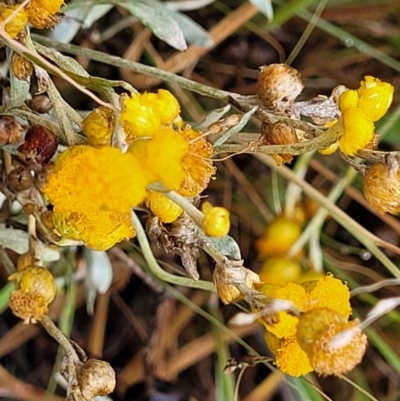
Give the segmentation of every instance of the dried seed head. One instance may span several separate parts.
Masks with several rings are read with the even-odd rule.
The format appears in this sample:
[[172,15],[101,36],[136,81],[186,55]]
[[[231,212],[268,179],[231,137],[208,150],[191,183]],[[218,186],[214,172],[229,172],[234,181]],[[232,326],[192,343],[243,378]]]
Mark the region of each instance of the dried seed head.
[[22,165],[18,165],[13,169],[10,172],[7,177],[7,182],[10,188],[16,192],[20,192],[28,189],[32,187],[33,183],[33,177],[30,171],[26,167]]
[[304,87],[300,74],[296,69],[284,64],[272,64],[270,65],[260,67],[261,71],[257,83],[257,92],[264,105],[268,108],[275,111],[284,111],[290,108],[297,97]]
[[25,81],[29,81],[30,78],[33,72],[33,64],[26,58],[15,52],[13,52],[11,59],[11,65],[12,71],[14,75],[18,80]]
[[90,401],[94,400],[95,397],[100,396],[105,396],[113,392],[116,384],[115,373],[110,364],[101,360],[93,359],[89,359],[84,362],[78,373],[78,385],[85,400]]
[[18,144],[22,142],[27,128],[22,127],[16,120],[14,116],[5,115],[0,117],[0,145],[14,144]]
[[364,178],[363,189],[365,198],[369,204],[383,214],[384,213],[398,214],[400,211],[400,170],[391,171],[390,166],[382,162],[378,162],[371,166],[367,171]]
[[[299,140],[295,130],[292,125],[288,124],[289,123],[279,121],[271,125],[263,123],[261,127],[261,135],[260,142],[271,145],[279,145],[297,143],[299,142]],[[293,160],[293,155],[287,154],[272,154],[273,158],[278,166],[282,165],[284,163],[289,163]]]
[[44,95],[37,95],[32,98],[32,100],[28,104],[32,109],[38,113],[43,114],[48,113],[51,109],[53,105],[52,105],[51,101],[48,96]]
[[53,132],[41,125],[34,125],[29,128],[26,134],[24,143],[18,147],[19,157],[31,166],[48,163],[56,152],[58,145],[58,138]]

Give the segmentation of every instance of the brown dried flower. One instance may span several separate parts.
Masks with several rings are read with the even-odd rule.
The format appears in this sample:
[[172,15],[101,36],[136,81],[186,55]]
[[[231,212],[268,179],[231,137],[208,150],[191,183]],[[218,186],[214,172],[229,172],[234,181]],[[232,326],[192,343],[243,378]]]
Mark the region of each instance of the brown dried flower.
[[380,162],[370,166],[365,175],[363,187],[364,195],[368,203],[381,213],[385,213],[398,214],[400,211],[400,172],[397,165],[393,168],[387,164]]
[[95,397],[109,395],[114,389],[116,384],[115,373],[110,364],[104,361],[93,359],[89,359],[84,362],[78,373],[78,385],[85,400],[90,401],[94,400]]
[[290,108],[297,97],[304,87],[300,74],[296,69],[284,64],[273,64],[260,67],[261,71],[257,83],[257,92],[265,107],[275,111],[284,111]]
[[12,71],[15,77],[20,80],[23,81],[29,81],[30,78],[33,72],[33,64],[26,58],[15,52],[13,52],[11,59],[11,65]]
[[[263,123],[261,127],[261,136],[260,141],[262,144],[273,145],[278,145],[298,143],[299,139],[293,126],[285,122],[279,121],[271,125]],[[273,154],[272,156],[278,166],[279,166],[285,163],[291,163],[294,155],[288,154]]]

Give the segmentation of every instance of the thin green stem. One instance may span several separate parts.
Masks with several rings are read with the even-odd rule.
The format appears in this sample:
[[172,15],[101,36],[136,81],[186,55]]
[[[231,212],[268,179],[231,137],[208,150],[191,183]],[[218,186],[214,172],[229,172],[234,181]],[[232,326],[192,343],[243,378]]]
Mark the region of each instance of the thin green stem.
[[81,55],[93,60],[109,65],[127,69],[134,72],[153,76],[165,81],[177,83],[181,88],[190,90],[197,93],[217,99],[224,100],[228,100],[230,93],[225,91],[214,88],[157,68],[139,63],[126,60],[120,57],[114,56],[98,51],[85,48],[71,44],[64,44],[43,36],[35,34],[32,34],[32,38],[39,43],[47,46],[56,48],[57,50],[76,55]]

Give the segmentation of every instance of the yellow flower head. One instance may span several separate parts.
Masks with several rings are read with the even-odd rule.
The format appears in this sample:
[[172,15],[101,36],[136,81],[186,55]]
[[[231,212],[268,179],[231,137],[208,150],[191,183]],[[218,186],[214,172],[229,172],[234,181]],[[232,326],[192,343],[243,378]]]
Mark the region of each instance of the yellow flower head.
[[31,0],[26,7],[27,12],[29,21],[35,27],[40,29],[53,28],[60,20],[59,16],[57,15],[61,10],[62,5],[64,4],[64,0]]
[[351,314],[350,297],[349,287],[340,280],[336,278],[331,274],[328,274],[325,278],[318,280],[314,286],[308,292],[306,284],[305,287],[308,294],[308,302],[306,306],[306,310],[317,308],[323,308],[325,307],[333,310],[339,313],[346,318]]
[[359,90],[348,90],[342,93],[338,100],[338,105],[342,115],[337,123],[329,129],[337,132],[341,135],[338,141],[326,149],[319,152],[326,155],[333,153],[339,147],[343,153],[352,156],[358,151],[364,148],[370,143],[373,138],[375,128],[373,123],[385,115],[392,101],[394,89],[392,85],[371,76],[366,76],[365,81],[361,81]]
[[[28,17],[26,12],[23,7],[5,26],[5,30],[11,37],[15,39],[20,33],[24,29],[28,22]],[[14,6],[7,6],[1,11],[0,16],[0,23],[2,23],[19,8],[19,4]]]
[[77,213],[75,212],[64,214],[57,212],[53,212],[53,221],[55,227],[63,239],[68,239],[77,241],[81,241],[89,248],[94,250],[103,251],[110,249],[117,243],[131,238],[135,236],[135,231],[131,222],[130,213],[119,213],[104,211]]
[[178,133],[182,136],[188,144],[188,150],[182,160],[182,164],[185,174],[180,186],[177,190],[178,193],[184,196],[191,197],[200,194],[207,186],[211,178],[215,173],[216,170],[211,159],[213,152],[212,145],[204,138],[200,132],[194,130],[189,126],[187,126]]
[[126,133],[128,142],[132,143],[136,137],[147,136],[152,137],[163,126],[171,126],[173,122],[180,121],[179,116],[180,108],[179,104],[173,95],[168,91],[160,89],[157,93],[133,94],[129,97],[123,98],[123,106],[120,119]]
[[145,200],[145,205],[150,209],[153,214],[159,218],[161,222],[166,223],[170,223],[174,221],[182,214],[183,210],[181,207],[164,195],[158,192],[150,191],[148,195]]
[[46,268],[38,266],[31,266],[11,275],[8,280],[16,280],[16,289],[11,293],[9,305],[15,315],[23,319],[26,323],[35,322],[41,318],[48,310],[48,306],[54,299],[57,291],[53,276]]
[[312,365],[317,373],[321,375],[334,375],[338,376],[352,370],[362,359],[365,353],[367,344],[367,337],[359,327],[359,322],[356,318],[356,320],[339,323],[328,326],[315,341],[311,357],[310,358]]
[[55,210],[62,213],[73,212],[84,213],[88,211],[108,211],[124,213],[128,213],[131,207],[138,205],[145,198],[147,182],[141,166],[134,156],[129,153],[124,154],[118,149],[108,146],[96,148],[86,145],[79,145],[68,148],[55,162],[54,170],[50,175],[48,182],[44,190],[46,196],[54,206]]
[[202,207],[203,213],[204,213],[203,226],[204,231],[208,236],[213,237],[218,237],[223,236],[228,234],[230,227],[230,214],[228,210],[222,207],[213,207],[209,202],[205,202]]
[[286,338],[281,341],[280,346],[276,355],[275,363],[279,370],[284,373],[294,377],[299,377],[307,374],[313,371],[313,368],[307,355],[303,349],[300,346],[295,335],[291,337]]
[[362,109],[373,122],[377,121],[385,115],[392,102],[393,98],[394,87],[390,84],[386,82],[383,82],[377,78],[370,76],[366,76],[364,81],[362,81],[358,90],[359,98],[359,102],[358,106]]
[[297,335],[297,339],[301,347],[309,357],[312,366],[316,372],[322,375],[339,375],[347,372],[353,369],[361,360],[365,352],[367,341],[365,334],[359,329],[359,320],[349,321],[340,314],[328,308],[316,308],[304,313],[299,319]]
[[[274,298],[292,301],[295,306],[300,310],[303,310],[308,298],[306,292],[302,286],[294,283],[289,283],[284,286],[278,285],[268,284],[261,287],[260,292],[269,297]],[[279,338],[286,338],[295,335],[298,321],[298,317],[291,315],[284,311],[280,311],[279,314],[279,322],[272,324],[265,324],[266,329]]]
[[90,145],[97,147],[106,146],[110,146],[111,144],[112,135],[114,130],[114,120],[113,111],[109,108],[104,106],[100,106],[91,112],[84,120],[82,124],[82,128],[84,133],[87,138]]

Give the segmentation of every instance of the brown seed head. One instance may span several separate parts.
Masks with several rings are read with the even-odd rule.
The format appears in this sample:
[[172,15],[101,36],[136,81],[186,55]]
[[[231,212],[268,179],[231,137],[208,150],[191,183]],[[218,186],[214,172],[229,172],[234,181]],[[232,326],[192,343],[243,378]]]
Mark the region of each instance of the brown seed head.
[[48,96],[44,95],[37,95],[32,98],[33,99],[28,104],[32,109],[38,113],[43,114],[47,113],[51,110],[52,106],[51,100],[50,100]]
[[257,83],[257,92],[265,107],[275,111],[284,111],[290,108],[297,97],[304,87],[300,74],[296,69],[284,64],[273,64],[260,67],[261,71]]
[[33,183],[33,177],[30,171],[26,167],[22,165],[18,165],[13,169],[10,172],[7,177],[7,182],[10,188],[16,192],[20,192],[28,189],[32,187]]
[[[271,145],[277,145],[290,144],[299,142],[299,140],[295,130],[291,125],[285,122],[279,121],[271,125],[263,123],[261,127],[261,135],[260,142]],[[289,154],[272,154],[273,158],[278,166],[282,165],[284,163],[289,163],[293,160],[293,155]]]
[[369,204],[383,214],[384,213],[398,214],[400,211],[400,171],[391,171],[390,167],[387,164],[379,162],[371,166],[367,171],[364,178],[363,189],[365,198]]
[[36,165],[48,163],[56,152],[58,144],[58,139],[53,132],[41,125],[32,125],[26,134],[24,143],[18,147],[19,156],[23,160],[30,166],[36,166]]
[[18,144],[22,142],[26,131],[26,128],[23,127],[16,121],[14,116],[5,115],[0,117],[0,145],[14,144]]
[[84,398],[88,401],[92,401],[95,397],[109,395],[114,389],[116,384],[115,373],[110,364],[101,360],[93,359],[88,359],[81,368],[78,374],[78,384]]

